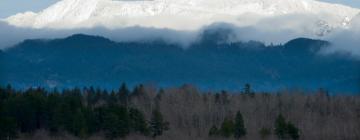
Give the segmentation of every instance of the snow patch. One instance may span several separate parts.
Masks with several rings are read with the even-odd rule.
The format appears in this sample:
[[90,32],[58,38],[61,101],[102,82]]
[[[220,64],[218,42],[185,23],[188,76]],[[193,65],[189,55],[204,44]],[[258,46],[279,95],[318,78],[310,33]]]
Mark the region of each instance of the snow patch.
[[[255,25],[259,20],[264,18],[296,14],[309,14],[317,16],[320,21],[324,21],[332,28],[344,27],[348,23],[344,21],[350,21],[360,10],[341,5],[325,3],[312,0],[219,0],[138,0],[134,1],[128,0],[124,1],[112,0],[63,0],[38,13],[29,12],[12,16],[6,19],[9,24],[22,27],[41,28],[67,29],[80,28],[92,28],[97,26],[101,26],[112,29],[134,26],[152,27],[159,28],[166,28],[178,30],[195,30],[207,25],[217,22],[226,22],[234,24],[238,26],[244,26]],[[248,21],[240,20],[249,15],[257,17],[247,18]]]

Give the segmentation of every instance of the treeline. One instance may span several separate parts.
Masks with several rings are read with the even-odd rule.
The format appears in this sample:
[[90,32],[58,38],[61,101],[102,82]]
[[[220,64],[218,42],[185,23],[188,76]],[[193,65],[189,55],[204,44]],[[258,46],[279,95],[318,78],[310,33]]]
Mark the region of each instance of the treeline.
[[328,140],[345,139],[360,139],[360,99],[358,95],[336,95],[331,96],[324,90],[313,92],[305,92],[300,90],[282,91],[271,93],[263,93],[254,92],[249,84],[245,85],[243,90],[238,92],[220,91],[201,91],[190,85],[186,85],[176,88],[157,89],[156,87],[139,85],[130,89],[124,84],[117,90],[110,91],[92,87],[58,90],[46,90],[42,88],[32,88],[25,90],[16,90],[9,86],[0,88],[0,139],[50,139],[60,137],[66,139],[169,139],[177,140],[192,139],[264,139],[268,140],[283,139],[295,140],[302,139],[324,139]]
[[55,136],[65,132],[69,133],[80,138],[86,138],[96,133],[102,132],[106,138],[111,139],[125,137],[131,133],[139,134],[150,137],[156,137],[162,135],[163,131],[168,130],[168,122],[165,121],[160,111],[156,107],[152,112],[150,120],[145,119],[143,112],[133,107],[128,106],[128,101],[135,96],[140,95],[142,86],[136,89],[131,93],[124,83],[118,91],[113,91],[109,93],[105,90],[90,88],[85,88],[81,90],[77,88],[64,90],[60,92],[56,90],[50,92],[42,88],[33,88],[23,91],[17,91],[9,86],[5,88],[0,88],[0,139],[16,139],[19,133],[25,133],[30,134],[42,129],[48,131],[51,135]]
[[[215,126],[215,125],[210,128],[209,132],[209,136],[214,136],[218,137],[221,136],[226,138],[230,138],[232,136],[237,139],[239,139],[246,136],[247,133],[242,114],[239,112],[237,112],[236,117],[234,121],[228,118],[223,121],[219,130],[217,126]],[[290,122],[286,122],[285,118],[280,114],[277,118],[274,125],[274,133],[277,137],[279,139],[289,139],[298,140],[300,136],[300,131],[294,124]],[[265,139],[270,136],[271,132],[272,131],[268,128],[261,128],[259,132],[260,134],[262,139]]]

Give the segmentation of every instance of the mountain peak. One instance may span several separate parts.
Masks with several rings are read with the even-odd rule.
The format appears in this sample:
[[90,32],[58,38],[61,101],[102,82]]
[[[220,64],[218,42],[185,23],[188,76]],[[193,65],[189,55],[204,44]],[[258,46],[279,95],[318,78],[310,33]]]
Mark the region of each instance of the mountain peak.
[[[138,26],[187,30],[192,30],[201,28],[202,26],[217,22],[226,22],[238,25],[246,26],[253,25],[260,19],[285,15],[297,14],[312,15],[327,23],[326,25],[337,27],[343,26],[343,22],[351,20],[360,10],[337,4],[332,4],[311,0],[218,0],[138,0],[134,1],[126,0],[62,0],[38,13],[29,12],[15,15],[5,19],[9,24],[22,27],[43,28],[91,28],[97,26],[103,26],[109,28],[120,28],[132,26]],[[245,22],[240,19],[247,19]]]
[[98,40],[105,42],[111,42],[110,40],[101,36],[88,35],[84,34],[75,34],[70,36],[64,39],[67,40],[81,40],[79,41],[83,40],[84,42],[84,40],[88,41],[91,40],[95,40],[100,41]]

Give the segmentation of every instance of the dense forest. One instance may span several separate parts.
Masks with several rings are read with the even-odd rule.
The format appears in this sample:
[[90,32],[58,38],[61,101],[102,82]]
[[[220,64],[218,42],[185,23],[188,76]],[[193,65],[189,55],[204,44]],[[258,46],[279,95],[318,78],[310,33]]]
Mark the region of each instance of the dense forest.
[[323,88],[315,92],[305,92],[300,90],[282,91],[267,93],[259,93],[254,91],[249,84],[245,84],[242,91],[235,92],[225,91],[201,91],[190,85],[184,85],[179,87],[160,89],[153,86],[138,85],[131,89],[126,84],[122,84],[118,90],[110,91],[92,87],[56,90],[58,89],[31,88],[24,90],[16,90],[10,86],[0,87],[0,139],[8,140],[12,139],[31,140],[60,139],[89,139],[93,140],[104,139],[141,139],[186,140],[195,139],[248,139],[254,140],[258,139],[271,140],[275,139],[312,140],[335,140],[342,139],[353,140],[360,139],[360,99],[358,95],[330,95]]
[[119,83],[125,82],[131,86],[141,83],[155,83],[160,87],[177,86],[187,82],[196,85],[199,89],[222,90],[242,90],[240,85],[251,83],[252,87],[262,91],[274,91],[284,88],[301,88],[305,90],[315,90],[320,87],[325,88],[332,93],[337,92],[352,94],[360,92],[360,59],[354,59],[345,54],[338,53],[325,55],[324,51],[329,48],[330,42],[303,38],[294,39],[282,44],[267,45],[257,41],[248,41],[228,42],[232,35],[231,31],[224,29],[211,29],[204,31],[197,41],[186,48],[177,44],[172,44],[162,40],[152,41],[116,42],[100,36],[77,34],[64,38],[46,40],[42,39],[26,40],[4,51],[0,56],[0,85],[10,84],[16,88],[32,86],[51,88],[55,87],[64,88],[90,86],[112,89],[118,88]]

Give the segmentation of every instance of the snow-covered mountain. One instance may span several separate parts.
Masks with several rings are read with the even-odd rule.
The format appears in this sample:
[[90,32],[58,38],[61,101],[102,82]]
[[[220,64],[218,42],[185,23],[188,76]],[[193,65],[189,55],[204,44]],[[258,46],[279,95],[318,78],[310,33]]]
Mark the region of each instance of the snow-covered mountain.
[[[20,13],[5,19],[9,24],[22,27],[67,29],[72,28],[91,28],[97,26],[101,26],[112,29],[117,28],[133,26],[137,26],[161,28],[167,28],[179,30],[192,30],[197,29],[215,22],[225,22],[241,26],[249,26],[256,25],[263,20],[276,17],[297,16],[304,17],[305,23],[310,25],[305,27],[302,25],[298,26],[307,30],[310,28],[318,28],[313,30],[314,34],[321,35],[326,34],[334,28],[347,27],[354,16],[360,12],[360,10],[342,5],[326,3],[313,0],[62,0],[38,13],[30,12]],[[292,22],[293,18],[289,18],[286,22]],[[287,28],[299,28],[290,26]]]

